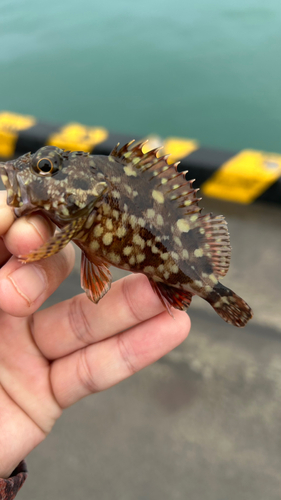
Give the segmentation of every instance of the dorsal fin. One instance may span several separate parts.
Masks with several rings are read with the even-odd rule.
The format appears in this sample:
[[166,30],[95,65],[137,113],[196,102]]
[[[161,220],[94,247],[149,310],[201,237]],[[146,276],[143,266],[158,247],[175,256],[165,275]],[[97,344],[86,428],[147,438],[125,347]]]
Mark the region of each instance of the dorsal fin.
[[146,153],[142,153],[142,148],[146,142],[140,143],[131,147],[133,140],[118,150],[118,144],[111,154],[112,156],[119,159],[126,168],[129,175],[142,176],[147,176],[147,181],[153,185],[152,190],[152,195],[159,199],[165,199],[175,203],[175,211],[180,211],[180,221],[185,220],[190,230],[198,228],[200,233],[201,246],[200,249],[207,258],[213,269],[213,272],[216,277],[223,276],[227,273],[229,267],[231,250],[226,220],[221,216],[205,215],[199,215],[202,209],[198,206],[201,198],[197,198],[197,193],[198,189],[193,189],[193,180],[186,181],[186,172],[182,173],[177,170],[179,162],[169,165],[167,161],[169,155],[158,157],[159,148],[151,150]]
[[162,148],[156,148],[145,153],[143,153],[142,148],[149,141],[145,141],[138,143],[132,147],[130,147],[135,141],[134,139],[123,146],[118,150],[119,142],[115,148],[111,151],[110,156],[120,159],[124,165],[132,164],[132,167],[136,168],[137,171],[144,171],[150,169],[153,165],[158,164],[158,169],[165,166],[170,167],[167,163],[167,159],[169,155],[160,158],[156,155]]
[[193,188],[193,180],[186,181],[186,172],[182,173],[177,170],[179,162],[170,165],[167,161],[169,155],[157,156],[161,148],[156,148],[145,153],[141,152],[143,147],[147,141],[137,144],[131,147],[134,141],[130,141],[118,150],[119,143],[110,154],[114,158],[119,159],[124,166],[130,165],[130,169],[137,175],[148,174],[148,182],[153,182],[155,186],[155,190],[159,190],[167,200],[175,201],[176,205],[176,209],[180,209],[183,216],[197,213],[203,210],[197,205],[201,198],[197,198],[196,194],[198,190]]

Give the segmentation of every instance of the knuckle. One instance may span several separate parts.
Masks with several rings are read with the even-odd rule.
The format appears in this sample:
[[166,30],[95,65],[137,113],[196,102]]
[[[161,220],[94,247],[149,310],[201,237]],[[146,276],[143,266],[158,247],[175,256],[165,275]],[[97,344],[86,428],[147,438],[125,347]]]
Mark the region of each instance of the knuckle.
[[[124,277],[122,284],[122,290],[124,298],[131,315],[132,315],[134,322],[135,320],[138,324],[144,320],[144,315],[142,309],[142,307],[138,300],[136,300],[136,294],[132,292],[131,286],[132,282],[131,279],[125,278]],[[142,279],[142,277],[138,275],[138,279]]]
[[117,337],[117,345],[118,349],[121,359],[128,369],[129,375],[133,375],[134,374],[138,371],[138,368],[135,362],[133,362],[133,358],[135,358],[135,357],[134,353],[130,351],[129,347],[127,342],[125,342],[123,334],[119,334]]
[[93,332],[90,324],[87,317],[86,313],[84,312],[82,299],[83,295],[78,295],[74,297],[69,301],[69,307],[68,314],[70,327],[75,337],[80,342],[85,345],[87,345],[93,341]]
[[99,392],[100,390],[96,384],[92,373],[91,366],[89,362],[87,352],[88,354],[87,348],[82,348],[79,352],[77,367],[77,374],[78,382],[85,388],[87,392],[91,394]]

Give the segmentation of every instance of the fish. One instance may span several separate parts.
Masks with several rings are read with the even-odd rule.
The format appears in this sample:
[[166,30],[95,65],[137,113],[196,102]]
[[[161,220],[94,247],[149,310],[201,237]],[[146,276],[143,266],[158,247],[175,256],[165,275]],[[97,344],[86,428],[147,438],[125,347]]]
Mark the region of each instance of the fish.
[[7,204],[13,208],[16,218],[38,211],[51,220],[59,229],[45,244],[25,255],[17,256],[23,262],[31,262],[46,258],[57,253],[72,240],[81,250],[81,285],[90,300],[96,303],[110,290],[112,277],[109,267],[113,266],[130,272],[145,274],[166,310],[172,315],[174,309],[187,310],[194,295],[198,295],[209,303],[220,317],[227,322],[238,327],[244,327],[252,315],[252,310],[246,302],[230,289],[220,283],[219,278],[223,278],[229,269],[231,250],[227,223],[222,215],[202,214],[193,180],[186,180],[186,172],[178,172],[178,163],[168,164],[168,155],[160,156],[160,147],[143,153],[144,143],[130,142],[121,147],[119,143],[109,155],[92,155],[86,152],[64,150],[54,146],[44,146],[34,153],[27,153],[16,159],[0,163],[0,174],[7,193]]

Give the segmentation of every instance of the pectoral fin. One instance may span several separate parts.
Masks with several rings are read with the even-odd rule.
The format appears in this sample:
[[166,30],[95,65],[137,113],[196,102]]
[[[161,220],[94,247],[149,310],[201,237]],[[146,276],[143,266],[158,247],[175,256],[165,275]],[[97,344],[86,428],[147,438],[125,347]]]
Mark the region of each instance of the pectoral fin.
[[19,260],[24,263],[36,261],[47,258],[57,253],[61,250],[72,240],[75,235],[82,227],[86,220],[85,216],[78,219],[75,219],[61,229],[60,232],[55,233],[47,242],[37,249],[25,255],[18,256]]
[[104,262],[97,258],[92,261],[88,259],[84,252],[82,252],[81,263],[81,286],[85,291],[88,298],[96,304],[107,292],[110,288],[111,284],[111,274],[107,266]]

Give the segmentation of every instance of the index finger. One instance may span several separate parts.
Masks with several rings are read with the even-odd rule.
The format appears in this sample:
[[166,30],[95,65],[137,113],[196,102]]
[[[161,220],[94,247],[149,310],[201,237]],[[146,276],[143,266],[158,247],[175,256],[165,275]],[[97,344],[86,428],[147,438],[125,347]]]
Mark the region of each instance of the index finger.
[[12,225],[15,219],[14,213],[12,209],[6,204],[6,191],[0,191],[0,267],[10,258],[11,254],[7,248],[5,243],[3,239],[3,235],[7,232]]

